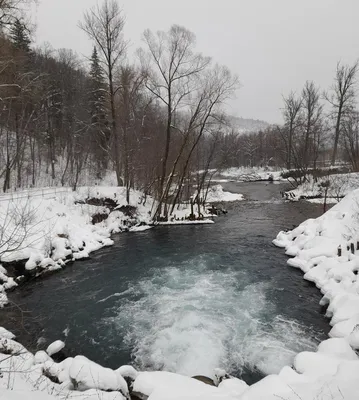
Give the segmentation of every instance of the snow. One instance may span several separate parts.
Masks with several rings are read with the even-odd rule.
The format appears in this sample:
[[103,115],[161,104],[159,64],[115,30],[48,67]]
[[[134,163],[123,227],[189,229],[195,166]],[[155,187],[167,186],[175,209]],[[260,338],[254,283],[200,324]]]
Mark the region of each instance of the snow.
[[202,382],[195,379],[172,373],[159,371],[157,372],[143,372],[139,374],[133,385],[133,392],[148,396],[148,400],[174,400],[187,399],[228,400],[234,400],[234,397],[228,394],[227,390],[207,385]]
[[283,181],[282,174],[285,170],[280,170],[268,167],[252,167],[254,168],[246,167],[236,167],[234,168],[230,168],[219,171],[214,177],[213,181],[223,181],[234,180],[238,182],[269,181],[267,180],[278,181]]
[[97,364],[82,356],[77,356],[73,360],[69,369],[69,375],[72,382],[76,382],[76,388],[81,391],[85,391],[91,389],[99,389],[105,391],[118,391],[127,397],[128,393],[128,388],[125,379],[119,374],[109,368],[105,368]]
[[[4,307],[8,302],[8,300],[7,296],[5,292],[6,290],[10,290],[18,286],[17,284],[12,277],[8,277],[6,269],[1,266],[1,263],[0,265],[0,309]],[[1,336],[1,330],[0,332],[0,338]]]
[[222,391],[235,398],[239,397],[247,390],[249,386],[243,381],[239,379],[235,378],[230,378],[232,379],[226,379],[221,382],[218,386],[218,388]]
[[[134,217],[130,217],[119,211],[110,212],[109,208],[101,205],[97,206],[86,203],[86,199],[102,199],[109,198],[121,205],[127,205],[126,198],[126,189],[121,187],[95,186],[97,187],[81,187],[75,192],[68,189],[45,188],[40,190],[32,190],[0,195],[0,231],[11,241],[2,240],[0,247],[0,262],[10,262],[18,260],[26,260],[25,267],[27,275],[34,276],[61,269],[70,261],[88,258],[91,253],[103,247],[112,245],[111,234],[126,231],[133,227],[133,231],[141,231],[149,228],[152,200],[147,198],[147,206],[142,204],[142,193],[137,191],[131,191],[131,205],[137,209]],[[5,306],[8,300],[5,292],[17,286],[13,278],[8,276],[6,269],[0,266],[0,308]],[[97,214],[107,214],[108,218],[96,224],[92,224],[92,217]]]
[[324,201],[325,190],[322,186],[324,182],[329,182],[329,185],[327,193],[327,204],[337,204],[342,198],[348,194],[355,188],[359,187],[359,173],[347,173],[345,174],[339,174],[329,175],[316,179],[314,179],[312,175],[309,176],[307,181],[297,187],[297,188],[286,193],[289,200],[296,201],[302,198],[307,199],[309,202],[322,204]]
[[48,361],[51,361],[51,359],[47,352],[46,352],[42,350],[36,353],[34,357],[34,363],[37,364],[44,364]]
[[244,198],[242,194],[237,194],[223,191],[223,187],[220,185],[215,185],[210,188],[207,194],[206,200],[208,203],[225,202],[240,201]]
[[124,365],[126,366],[122,366],[115,371],[116,373],[121,375],[124,378],[129,378],[134,381],[138,376],[140,374],[132,366]]
[[189,225],[212,224],[215,222],[212,220],[208,219],[205,219],[201,220],[192,220],[194,221],[188,220],[177,220],[161,222],[158,222],[157,225],[161,225],[165,226],[172,225]]
[[0,327],[0,338],[10,339],[14,339],[15,337],[15,335],[4,328],[2,327]]
[[[327,306],[326,314],[330,321],[332,328],[329,334],[330,339],[323,341],[318,347],[317,352],[303,352],[297,355],[294,362],[294,367],[297,372],[311,379],[311,387],[297,384],[295,391],[301,399],[309,399],[310,390],[314,392],[333,390],[330,398],[353,399],[358,397],[359,383],[354,374],[348,374],[347,370],[359,368],[359,358],[354,350],[359,348],[359,282],[358,278],[359,262],[359,251],[357,245],[359,238],[359,190],[353,190],[345,198],[319,218],[305,221],[300,226],[289,232],[280,232],[273,242],[277,246],[285,248],[286,254],[295,257],[288,260],[288,264],[301,269],[304,273],[304,278],[314,283],[321,290],[323,297],[320,303]],[[337,385],[336,390],[331,388]]]
[[[2,240],[0,247],[0,262],[11,262],[19,260],[26,260],[25,267],[28,275],[37,276],[49,271],[55,271],[63,268],[68,262],[89,257],[91,253],[105,246],[110,246],[114,243],[111,238],[112,234],[125,231],[142,232],[151,229],[151,214],[153,199],[148,197],[144,206],[142,192],[132,190],[130,200],[130,204],[135,210],[133,217],[120,212],[121,206],[127,206],[126,197],[126,189],[122,187],[103,186],[79,187],[75,193],[68,189],[45,188],[36,190],[19,191],[15,193],[0,195],[1,208],[0,213],[0,229],[10,241]],[[214,223],[206,212],[202,212],[205,219],[201,221],[187,221],[191,211],[190,205],[178,205],[167,225],[202,223]],[[208,198],[211,202],[242,200],[242,195],[224,192],[221,185],[209,189]],[[5,268],[1,267],[0,272],[0,307],[4,306],[7,302],[5,291],[14,288],[17,284],[12,277],[8,277]],[[107,199],[118,204],[112,212],[102,199]],[[93,224],[92,220],[95,215],[103,215],[107,217],[101,222]],[[96,200],[88,204],[88,199]],[[193,212],[197,213],[197,206]]]
[[[359,349],[359,253],[356,249],[359,238],[359,190],[355,190],[321,217],[303,222],[300,226],[289,232],[280,232],[273,243],[282,248],[292,257],[287,263],[301,269],[306,279],[314,283],[323,294],[321,304],[328,306],[327,313],[331,325],[330,338],[320,343],[316,351],[308,351],[297,354],[292,367],[286,366],[276,375],[270,375],[250,386],[238,379],[226,375],[225,371],[213,370],[218,386],[210,386],[192,378],[164,371],[137,371],[130,366],[122,366],[115,370],[105,368],[82,356],[67,359],[60,363],[53,362],[50,355],[64,344],[59,341],[55,342],[45,351],[40,351],[33,355],[20,344],[14,341],[11,333],[0,327],[0,399],[13,400],[28,399],[32,400],[77,399],[123,400],[129,398],[129,389],[125,378],[133,382],[133,391],[150,400],[200,400],[279,400],[314,400],[359,400],[359,359],[354,349]],[[109,231],[105,222],[96,227],[85,224],[78,229],[81,234],[79,238],[72,235],[68,225],[62,223],[62,235],[58,237],[54,251],[59,252],[76,247],[78,251],[83,247],[82,238],[88,234],[87,240],[95,247],[109,243]],[[9,280],[4,269],[0,268],[2,284],[0,294],[4,293],[3,285]],[[40,250],[31,259],[33,264],[45,259]],[[88,221],[90,214],[87,208],[83,208],[82,221]],[[90,242],[95,235],[97,242]],[[354,253],[350,250],[354,243]],[[338,246],[342,251],[338,255]]]
[[[72,399],[81,400],[97,399],[106,400],[123,400],[128,398],[128,389],[127,384],[122,376],[114,371],[100,366],[84,357],[80,356],[73,358],[69,358],[58,364],[53,361],[44,351],[40,351],[34,356],[18,343],[9,339],[0,339],[0,363],[1,367],[0,382],[0,399],[21,400],[25,399],[38,400]],[[48,378],[53,376],[54,380]],[[61,383],[54,383],[56,381]]]
[[65,347],[65,343],[63,341],[59,340],[56,341],[49,345],[46,351],[49,356],[51,356],[59,352]]

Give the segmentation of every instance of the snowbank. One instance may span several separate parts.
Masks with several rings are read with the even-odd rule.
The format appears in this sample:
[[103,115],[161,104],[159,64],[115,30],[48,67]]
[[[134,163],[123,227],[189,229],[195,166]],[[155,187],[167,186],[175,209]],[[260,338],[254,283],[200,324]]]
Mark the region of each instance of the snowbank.
[[60,363],[56,363],[43,351],[38,353],[34,356],[18,343],[10,339],[0,338],[0,398],[6,400],[21,400],[25,399],[38,400],[70,399],[83,400],[124,400],[129,399],[129,391],[127,383],[120,373],[100,366],[84,357],[69,358]]
[[[68,262],[89,257],[90,253],[103,247],[112,245],[111,234],[131,230],[137,231],[149,228],[150,219],[151,199],[148,200],[146,205],[142,204],[142,193],[135,191],[131,191],[131,203],[129,208],[126,201],[125,188],[117,187],[99,187],[83,187],[74,192],[67,190],[44,189],[20,192],[0,196],[0,261],[4,266],[15,261],[23,260],[23,275],[36,276],[63,268]],[[16,287],[18,282],[9,276],[6,269],[0,266],[0,308],[7,303],[6,291]]]
[[[153,199],[148,197],[145,203],[142,192],[131,190],[130,205],[126,202],[126,189],[122,187],[106,186],[95,186],[93,187],[80,187],[75,193],[68,188],[51,188],[33,189],[0,195],[0,261],[4,266],[10,263],[21,261],[20,265],[21,273],[26,276],[38,276],[64,268],[68,262],[86,258],[93,252],[103,247],[112,245],[111,235],[122,231],[141,232],[151,228],[151,214]],[[161,224],[166,225],[189,224],[212,224],[211,215],[202,211],[204,220],[188,221],[191,211],[190,206],[182,204],[178,206],[169,221]],[[7,270],[0,265],[0,308],[8,303],[6,292],[18,286],[18,281],[9,276]],[[224,192],[221,185],[210,188],[208,195],[211,202],[242,200],[241,195]]]
[[345,339],[330,339],[323,342],[316,352],[304,352],[297,355],[294,364],[294,369],[285,366],[278,375],[270,375],[250,387],[241,380],[227,375],[224,371],[214,370],[214,387],[196,379],[164,371],[150,372],[140,372],[129,366],[123,366],[115,370],[105,368],[82,356],[66,359],[59,363],[54,362],[43,350],[34,356],[18,343],[10,339],[1,338],[0,343],[0,399],[19,400],[25,399],[36,400],[72,399],[129,400],[131,395],[141,399],[157,400],[274,400],[279,398],[291,400],[309,400],[318,399],[351,400],[358,399],[359,382],[357,378],[359,371],[359,359]]
[[208,203],[225,202],[240,201],[244,199],[243,195],[241,194],[237,194],[223,191],[223,187],[220,185],[215,185],[210,188],[207,194],[206,200]]
[[281,175],[283,171],[270,168],[252,167],[254,168],[244,167],[237,167],[235,168],[229,168],[221,171],[216,174],[214,178],[214,181],[220,180],[224,178],[228,181],[229,180],[234,180],[240,182],[268,181],[280,181],[284,180]]
[[234,400],[248,388],[244,381],[234,378],[223,380],[217,387],[208,385],[198,380],[169,372],[139,372],[130,366],[123,366],[116,370],[103,367],[82,356],[66,359],[60,363],[56,363],[42,350],[34,356],[18,343],[10,339],[1,338],[0,343],[0,399],[15,400],[29,399],[34,400],[73,399],[86,400],[84,399],[121,400],[130,399],[130,392],[142,398],[148,398],[152,400],[190,399],[225,400]]
[[327,204],[337,204],[340,200],[354,189],[359,187],[359,173],[348,173],[346,174],[337,174],[325,176],[315,180],[313,176],[309,176],[308,180],[304,183],[298,186],[297,188],[286,193],[289,200],[296,201],[302,199],[308,199],[308,201],[315,203],[323,203],[324,199],[325,191],[324,183],[329,184],[327,192]]
[[359,190],[355,190],[348,195],[339,203],[319,218],[307,220],[292,231],[279,233],[277,237],[273,242],[276,246],[285,248],[286,254],[294,258],[288,260],[289,265],[301,269],[304,274],[304,279],[313,282],[324,295],[320,304],[328,306],[326,315],[330,320],[331,330],[329,334],[330,339],[321,343],[316,353],[304,352],[297,355],[294,364],[295,370],[312,381],[307,390],[298,383],[295,392],[303,399],[309,398],[310,390],[318,391],[322,388],[329,393],[330,387],[334,391],[331,398],[351,399],[359,398],[359,382],[353,373],[348,374],[349,370],[358,371],[359,365],[358,357],[355,351],[359,349],[359,281],[358,277],[359,265]]

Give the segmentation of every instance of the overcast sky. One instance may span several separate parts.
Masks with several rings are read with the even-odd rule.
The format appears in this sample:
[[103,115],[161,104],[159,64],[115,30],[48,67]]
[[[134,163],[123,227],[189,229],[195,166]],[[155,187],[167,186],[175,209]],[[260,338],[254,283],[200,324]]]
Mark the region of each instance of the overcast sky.
[[[125,12],[127,20],[125,34],[131,42],[133,50],[141,45],[141,35],[145,28],[156,30],[166,30],[174,23],[182,25],[194,32],[197,36],[198,50],[213,57],[215,61],[226,65],[239,76],[242,86],[235,100],[231,102],[229,110],[232,114],[248,118],[262,119],[272,123],[281,122],[281,106],[282,96],[293,90],[299,91],[306,80],[313,80],[323,88],[330,87],[337,62],[352,63],[359,57],[359,0],[118,0]],[[91,52],[91,44],[77,26],[85,9],[97,4],[97,0],[40,0],[34,15],[37,25],[36,40],[38,44],[48,41],[55,48],[70,48],[85,56]]]

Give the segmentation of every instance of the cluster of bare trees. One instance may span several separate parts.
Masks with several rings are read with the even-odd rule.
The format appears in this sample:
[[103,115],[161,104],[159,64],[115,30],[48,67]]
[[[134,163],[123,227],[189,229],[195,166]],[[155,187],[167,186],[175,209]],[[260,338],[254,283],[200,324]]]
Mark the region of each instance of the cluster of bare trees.
[[330,164],[334,165],[338,160],[350,162],[353,169],[357,170],[359,158],[358,147],[358,132],[356,104],[356,77],[358,70],[358,62],[351,66],[338,63],[334,82],[329,91],[322,93],[319,88],[312,82],[307,81],[299,97],[294,92],[284,99],[284,106],[283,113],[285,122],[284,126],[280,129],[283,140],[286,145],[287,158],[286,163],[287,169],[296,168],[305,172],[310,168],[317,169],[321,154],[330,155]]
[[350,162],[355,169],[359,169],[359,115],[355,107],[355,89],[358,64],[351,66],[338,64],[334,85],[324,96],[314,82],[307,81],[300,95],[293,93],[284,98],[284,125],[271,127],[258,133],[240,134],[232,130],[223,111],[223,106],[238,88],[238,80],[226,67],[215,64],[196,49],[196,39],[193,33],[183,27],[174,25],[167,31],[153,32],[147,29],[143,35],[143,44],[132,63],[127,58],[128,42],[124,36],[125,18],[116,0],[104,0],[86,13],[79,25],[94,45],[90,62],[83,61],[71,50],[34,49],[31,43],[31,33],[21,14],[21,6],[28,1],[14,0],[0,0],[0,180],[4,191],[17,187],[43,185],[70,185],[75,189],[86,175],[100,180],[108,170],[115,172],[118,185],[125,185],[128,203],[132,189],[139,189],[158,200],[153,213],[156,217],[167,219],[180,201],[192,198],[199,204],[205,191],[211,169],[241,166],[262,166],[273,165],[299,169],[305,173],[309,168],[316,168],[330,151],[332,164],[339,158]]
[[[21,2],[9,0],[6,4],[15,8],[2,7],[8,27],[3,27],[0,39],[0,143],[0,176],[4,191],[16,187],[42,184],[41,179],[47,175],[47,183],[77,186],[85,173],[96,175],[100,179],[108,169],[116,172],[117,183],[126,187],[129,202],[131,189],[137,188],[158,198],[158,205],[154,212],[155,216],[167,219],[178,202],[193,195],[193,171],[202,166],[209,168],[214,155],[214,144],[224,122],[222,106],[238,87],[237,78],[225,67],[217,65],[196,50],[196,40],[194,34],[183,27],[175,25],[165,32],[144,31],[143,46],[138,52],[136,61],[131,64],[126,57],[127,43],[124,37],[125,18],[116,0],[106,0],[86,13],[80,27],[94,44],[89,67],[71,50],[32,49],[29,30],[20,15],[12,14]],[[203,188],[205,180],[203,173],[197,181],[197,198]]]
[[292,93],[283,98],[283,112],[284,124],[280,126],[272,126],[258,133],[240,134],[235,131],[222,135],[218,143],[215,158],[217,167],[260,166],[277,166],[289,169],[297,169],[301,176],[305,177],[308,171],[325,166],[334,165],[338,162],[346,162],[355,171],[359,171],[359,113],[356,107],[356,91],[358,67],[358,63],[351,65],[343,65],[338,63],[333,84],[329,91],[324,92],[310,80],[306,82],[300,94]]

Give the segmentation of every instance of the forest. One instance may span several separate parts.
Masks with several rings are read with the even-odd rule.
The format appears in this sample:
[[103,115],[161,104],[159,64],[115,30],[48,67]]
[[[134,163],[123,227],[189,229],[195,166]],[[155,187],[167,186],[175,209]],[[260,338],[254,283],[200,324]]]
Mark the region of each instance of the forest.
[[355,100],[358,65],[337,64],[332,86],[324,91],[308,79],[301,92],[283,95],[283,123],[255,132],[241,132],[226,111],[226,104],[240,89],[240,80],[234,72],[201,53],[197,48],[195,35],[184,27],[175,24],[166,31],[144,31],[142,45],[131,60],[126,53],[131,39],[126,37],[125,16],[117,0],[106,0],[86,12],[78,28],[86,33],[94,48],[85,60],[70,49],[53,50],[50,46],[36,47],[32,40],[32,29],[21,10],[24,2],[15,0],[1,0],[0,5],[1,14],[0,61],[0,181],[4,192],[18,188],[44,186],[71,186],[74,190],[81,185],[101,182],[109,171],[115,172],[117,185],[126,187],[127,199],[129,203],[132,189],[138,189],[158,200],[155,216],[169,217],[177,203],[192,197],[199,199],[215,171],[233,167],[274,167],[299,170],[303,176],[310,170],[343,163],[358,171],[359,151],[358,138],[359,118]]

